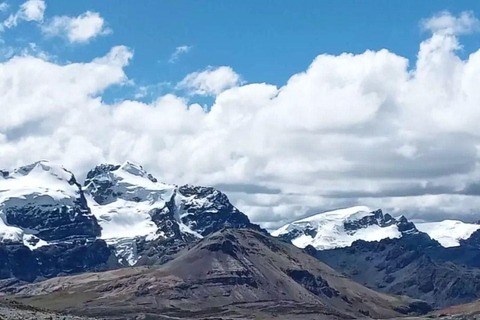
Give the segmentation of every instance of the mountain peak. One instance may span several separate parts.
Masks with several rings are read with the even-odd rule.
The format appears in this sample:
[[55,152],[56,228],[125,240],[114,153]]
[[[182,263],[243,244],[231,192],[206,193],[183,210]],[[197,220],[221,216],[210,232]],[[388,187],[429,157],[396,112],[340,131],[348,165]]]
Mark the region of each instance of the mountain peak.
[[133,175],[142,177],[147,175],[148,174],[141,165],[139,165],[131,161],[127,160],[122,165],[121,164],[119,169],[129,173]]
[[12,172],[7,171],[3,171],[2,177],[7,178],[18,178],[23,176],[27,176],[40,175],[47,173],[55,177],[60,180],[68,181],[72,181],[73,177],[73,174],[62,166],[56,163],[45,160],[41,160],[30,164],[22,166],[13,170]]
[[32,201],[39,196],[48,197],[55,200],[74,198],[78,196],[80,192],[80,187],[77,183],[73,174],[62,166],[45,160],[41,160],[28,165],[17,168],[12,171],[2,171],[0,178],[1,185],[0,190],[0,202],[4,202],[9,199],[21,199],[25,202]]
[[82,191],[73,174],[62,166],[45,160],[41,160],[15,169],[11,172],[7,172],[0,175],[0,211],[1,215],[0,238],[20,241],[27,240],[24,235],[30,238],[34,235],[36,239],[47,241],[78,237],[94,237],[100,233],[99,226],[91,215]]
[[373,211],[369,208],[365,206],[356,206],[322,213],[293,222],[282,227],[272,233],[273,236],[280,237],[292,242],[296,246],[303,248],[310,245],[320,250],[331,249],[341,247],[349,247],[355,240],[376,241],[387,238],[398,238],[402,236],[402,231],[397,221],[388,214],[384,215],[381,209]]
[[471,237],[473,233],[480,229],[480,225],[471,223],[466,223],[461,221],[455,220],[445,220],[440,222],[428,222],[416,223],[417,228],[421,231],[426,233],[432,238],[436,240],[444,247],[454,247],[459,246],[461,240],[465,240]]

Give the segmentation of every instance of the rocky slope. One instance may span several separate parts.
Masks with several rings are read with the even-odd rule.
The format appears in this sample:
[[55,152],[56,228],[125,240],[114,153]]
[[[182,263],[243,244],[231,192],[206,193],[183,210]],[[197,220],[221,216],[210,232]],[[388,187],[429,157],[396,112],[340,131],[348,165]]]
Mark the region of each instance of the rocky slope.
[[395,297],[375,292],[360,285],[339,274],[324,264],[304,253],[300,249],[259,232],[247,229],[226,229],[206,237],[192,248],[182,251],[177,258],[157,268],[132,268],[51,279],[40,283],[23,286],[17,289],[15,299],[29,305],[93,316],[144,315],[153,320],[159,315],[172,317],[199,318],[239,318],[243,317],[266,318],[279,314],[285,319],[315,319],[388,318],[410,313],[429,311],[428,305],[405,297]]
[[[311,247],[304,249],[317,258],[362,284],[379,291],[389,293],[406,295],[427,301],[439,308],[471,301],[480,298],[480,269],[469,267],[455,261],[455,256],[449,256],[449,248],[444,248],[436,241],[429,238],[425,233],[411,234],[398,239],[385,239],[377,242],[355,241],[351,247],[319,251]],[[451,248],[457,250],[461,248]]]
[[14,302],[15,301],[2,300],[4,301],[0,301],[0,319],[3,320],[95,320],[94,318],[90,318],[75,316],[68,315],[52,312],[42,309],[35,308]]

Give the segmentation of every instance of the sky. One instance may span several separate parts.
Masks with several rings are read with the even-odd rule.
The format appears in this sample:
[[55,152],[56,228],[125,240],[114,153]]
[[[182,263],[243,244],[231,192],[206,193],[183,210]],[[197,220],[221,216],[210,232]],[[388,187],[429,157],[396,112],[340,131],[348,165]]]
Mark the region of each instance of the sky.
[[475,1],[305,1],[300,3],[287,1],[67,1],[23,0],[0,2],[0,168],[10,169],[42,159],[60,163],[82,181],[89,170],[101,163],[122,163],[128,159],[138,163],[165,183],[211,185],[225,192],[236,206],[256,222],[269,229],[317,212],[361,204],[418,220],[437,221],[445,218],[480,221],[480,90],[480,3]]

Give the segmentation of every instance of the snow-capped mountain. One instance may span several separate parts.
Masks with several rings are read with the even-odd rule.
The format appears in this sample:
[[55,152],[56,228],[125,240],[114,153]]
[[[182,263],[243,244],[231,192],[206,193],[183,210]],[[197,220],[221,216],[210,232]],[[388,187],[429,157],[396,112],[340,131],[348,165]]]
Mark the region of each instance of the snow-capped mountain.
[[82,191],[73,174],[61,166],[45,161],[39,161],[27,166],[21,167],[10,172],[1,171],[0,178],[0,279],[7,279],[12,278],[16,281],[32,281],[65,274],[99,270],[107,268],[112,251],[103,240],[96,239],[101,233],[101,228],[92,214]]
[[[140,166],[128,161],[121,165],[102,164],[89,172],[83,188],[78,184],[74,175],[63,167],[47,161],[40,161],[11,171],[0,170],[0,280],[11,278],[23,281],[32,281],[60,275],[117,268],[127,265],[161,264],[171,259],[179,250],[203,237],[226,227],[261,229],[230,203],[226,195],[213,188],[207,187],[169,185],[159,182]],[[0,287],[6,283],[0,281]]]
[[314,215],[288,224],[272,232],[273,236],[289,240],[297,247],[304,248],[310,245],[319,250],[323,250],[350,246],[355,240],[376,241],[388,238],[400,238],[403,233],[408,233],[417,232],[415,226],[403,217],[396,219],[389,214],[385,214],[380,210],[374,211],[367,207],[363,206],[354,207],[336,210]]
[[0,242],[21,243],[33,248],[44,245],[48,242],[55,242],[78,238],[94,238],[100,235],[100,228],[90,211],[80,186],[76,181],[72,173],[57,165],[44,161],[40,161],[30,165],[18,168],[11,172],[3,171],[0,177]]
[[108,244],[115,247],[119,259],[131,265],[135,264],[141,257],[138,246],[138,241],[159,241],[178,240],[182,242],[190,242],[226,227],[250,227],[259,230],[259,226],[251,224],[247,217],[232,205],[224,194],[214,188],[189,186],[189,185],[179,187],[160,182],[140,166],[128,161],[121,165],[102,164],[98,166],[87,174],[84,189],[89,206],[102,228],[101,238],[106,240]]
[[355,240],[372,241],[379,241],[383,239],[393,239],[398,238],[407,233],[423,232],[446,248],[460,246],[460,241],[469,239],[480,228],[480,224],[467,223],[456,220],[446,220],[438,222],[411,222],[402,216],[397,219],[379,209],[374,211],[364,205],[317,214],[285,225],[271,233],[274,237],[280,237],[289,241],[298,247],[304,248],[310,245],[319,250],[326,250],[351,246]]
[[102,238],[107,239],[133,238],[139,236],[156,236],[158,229],[157,225],[152,220],[153,211],[164,209],[168,200],[172,197],[175,187],[157,182],[154,178],[146,173],[141,167],[127,161],[122,165],[100,165],[88,173],[84,188],[86,195],[87,201],[102,228]]
[[480,229],[480,224],[466,223],[461,221],[455,220],[445,220],[438,222],[416,222],[415,224],[419,231],[426,233],[433,239],[437,240],[442,246],[447,248],[452,247],[460,246],[460,241],[465,240],[470,238],[474,232]]

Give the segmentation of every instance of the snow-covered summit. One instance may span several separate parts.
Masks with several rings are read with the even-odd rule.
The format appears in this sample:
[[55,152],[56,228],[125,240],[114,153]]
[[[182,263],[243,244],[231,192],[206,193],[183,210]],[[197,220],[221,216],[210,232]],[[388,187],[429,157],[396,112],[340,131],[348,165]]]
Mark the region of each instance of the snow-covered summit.
[[436,240],[444,247],[455,247],[460,245],[460,240],[465,240],[471,237],[474,232],[480,229],[480,224],[466,223],[461,221],[455,220],[445,220],[438,222],[420,222],[414,223],[420,231],[428,234],[431,238]]
[[357,206],[349,208],[341,209],[318,214],[287,224],[271,233],[276,237],[281,237],[289,240],[298,247],[303,248],[310,245],[319,250],[323,250],[350,246],[355,240],[378,241],[387,238],[400,238],[404,232],[415,232],[416,230],[414,226],[404,218],[397,220],[388,214],[384,214],[381,210],[374,211],[367,207],[363,206]]
[[80,186],[76,181],[73,174],[59,165],[43,160],[9,171],[2,170],[0,177],[0,242],[33,242],[35,245],[44,241],[56,241],[67,238],[82,237],[96,237],[100,232],[100,228],[91,214]]
[[102,228],[102,238],[107,239],[131,238],[139,236],[155,236],[158,228],[152,219],[153,210],[162,210],[173,195],[175,187],[158,182],[140,166],[128,161],[121,165],[102,164],[90,171],[87,176],[84,189],[90,206]]
[[38,197],[50,198],[54,201],[69,201],[78,194],[79,188],[72,173],[64,169],[62,166],[43,160],[15,169],[11,172],[5,171],[0,176],[0,200],[5,206],[5,201],[15,199],[21,199],[25,201],[39,201]]
[[161,183],[138,164],[128,161],[121,165],[103,164],[91,170],[87,175],[84,190],[90,207],[102,228],[102,238],[115,247],[119,258],[131,264],[135,264],[140,257],[136,252],[136,244],[139,239],[143,239],[147,241],[156,240],[176,240],[185,242],[189,239],[197,239],[228,226],[241,227],[258,226],[251,224],[247,217],[232,205],[224,194],[211,187],[178,186]]

